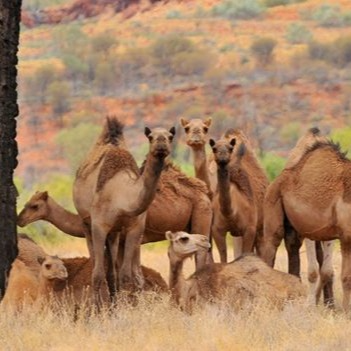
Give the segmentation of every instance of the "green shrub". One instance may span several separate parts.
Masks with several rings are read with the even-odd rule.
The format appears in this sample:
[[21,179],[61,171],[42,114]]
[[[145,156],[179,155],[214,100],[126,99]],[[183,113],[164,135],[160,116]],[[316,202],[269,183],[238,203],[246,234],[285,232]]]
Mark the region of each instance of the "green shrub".
[[255,40],[254,40],[250,48],[251,53],[253,54],[257,62],[263,66],[265,66],[273,61],[273,51],[277,43],[275,39],[268,37],[261,37]]
[[70,84],[64,81],[53,81],[48,87],[47,91],[49,103],[52,105],[53,111],[56,115],[61,115],[70,110],[70,105],[71,89]]
[[189,75],[196,75],[201,74],[209,68],[213,62],[212,56],[205,52],[199,50],[194,52],[182,52],[174,56],[171,63],[171,67],[173,72],[177,74],[186,76]]
[[246,20],[258,17],[259,16],[264,13],[265,9],[258,0],[244,0],[246,1],[238,0],[226,0],[213,7],[212,12],[214,16],[222,17],[226,18],[230,20]]
[[298,122],[289,122],[282,127],[280,131],[280,135],[284,142],[295,144],[298,139],[301,133],[301,124]]
[[166,18],[169,19],[180,19],[184,17],[182,13],[178,10],[171,10],[167,13]]
[[351,24],[351,12],[343,13],[338,5],[323,4],[315,10],[313,14],[311,15],[311,19],[315,20],[320,26],[325,27],[338,27],[347,26]]
[[344,127],[346,128],[335,129],[331,134],[331,138],[334,142],[338,142],[340,145],[342,150],[347,152],[350,156],[351,148],[351,127]]
[[263,0],[263,4],[267,7],[272,7],[284,5],[287,5],[295,3],[301,3],[307,1],[305,0]]
[[267,152],[269,153],[265,153],[261,159],[261,162],[263,166],[270,181],[272,181],[281,173],[285,166],[286,160],[272,152]]
[[288,26],[286,36],[287,41],[292,44],[296,44],[307,43],[311,41],[312,39],[312,34],[308,28],[302,24],[300,23],[293,23]]

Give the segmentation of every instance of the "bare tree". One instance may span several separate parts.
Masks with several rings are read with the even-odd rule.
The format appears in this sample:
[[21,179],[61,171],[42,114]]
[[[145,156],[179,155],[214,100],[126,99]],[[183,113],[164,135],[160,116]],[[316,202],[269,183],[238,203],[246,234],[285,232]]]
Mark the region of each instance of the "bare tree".
[[13,172],[17,164],[17,143],[15,139],[16,135],[16,122],[15,118],[18,114],[17,95],[17,85],[16,81],[17,73],[17,55],[19,39],[20,22],[21,0],[0,0],[0,298],[4,295],[8,276],[11,266],[18,253],[17,244],[16,219],[16,200],[17,192],[13,180]]

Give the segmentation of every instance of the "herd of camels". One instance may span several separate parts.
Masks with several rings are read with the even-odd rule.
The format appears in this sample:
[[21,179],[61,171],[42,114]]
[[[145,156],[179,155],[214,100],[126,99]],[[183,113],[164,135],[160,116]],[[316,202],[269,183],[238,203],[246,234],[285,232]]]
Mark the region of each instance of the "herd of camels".
[[[100,136],[77,171],[73,187],[73,201],[78,214],[73,214],[62,207],[45,191],[35,193],[18,215],[18,225],[22,227],[38,220],[46,220],[65,233],[86,239],[90,257],[79,263],[69,263],[55,256],[47,256],[41,248],[27,237],[19,237],[19,263],[13,267],[10,277],[15,282],[15,270],[21,271],[21,265],[35,269],[39,291],[52,289],[53,282],[71,281],[75,290],[90,286],[94,305],[99,307],[114,299],[119,290],[138,291],[149,285],[149,290],[170,291],[172,300],[186,311],[191,311],[195,303],[227,299],[231,303],[237,306],[260,297],[279,305],[291,299],[307,296],[306,289],[299,279],[300,269],[299,251],[302,241],[305,240],[308,263],[308,277],[313,301],[317,303],[323,290],[325,303],[334,305],[333,289],[332,240],[340,239],[342,258],[343,309],[348,311],[351,288],[351,163],[335,144],[326,137],[316,128],[312,128],[303,135],[289,155],[285,168],[277,178],[270,184],[246,135],[239,129],[228,129],[218,141],[209,138],[211,119],[179,119],[193,154],[195,177],[188,177],[169,160],[175,129],[145,128],[145,135],[149,141],[149,153],[140,169],[125,143],[122,123],[115,117],[107,117]],[[157,272],[140,265],[140,244],[169,239],[168,253],[170,268],[168,287]],[[273,269],[277,249],[283,239],[288,253],[289,274]],[[196,272],[187,279],[183,278],[183,260],[195,255]],[[233,236],[235,261],[227,263],[226,236],[228,232]],[[212,237],[218,249],[221,263],[214,263],[210,242]],[[205,152],[208,142],[212,150],[210,156]],[[84,279],[77,277],[78,271],[84,271]]]

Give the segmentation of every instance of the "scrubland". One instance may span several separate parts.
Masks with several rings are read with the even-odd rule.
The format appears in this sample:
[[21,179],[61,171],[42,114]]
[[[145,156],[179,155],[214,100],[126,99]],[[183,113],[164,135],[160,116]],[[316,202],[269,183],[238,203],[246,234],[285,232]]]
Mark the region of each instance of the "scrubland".
[[[337,306],[336,311],[330,311],[321,306],[309,306],[303,301],[287,304],[283,310],[277,310],[267,306],[264,297],[254,305],[240,311],[233,311],[229,305],[208,305],[195,311],[192,315],[188,315],[170,306],[168,297],[151,295],[141,296],[137,305],[128,304],[124,301],[118,301],[116,309],[103,311],[99,314],[90,313],[83,307],[73,312],[69,305],[52,309],[46,308],[39,310],[34,307],[26,307],[20,312],[2,310],[0,316],[0,350],[87,350],[269,350],[345,350],[350,347],[349,338],[351,327],[350,317],[340,310],[341,292],[339,277],[340,257],[337,243],[335,249],[335,281]],[[142,263],[157,270],[167,279],[168,273],[168,261],[166,253],[166,244],[143,246]],[[69,256],[86,254],[86,250],[83,243],[78,241],[71,244],[45,247],[48,252]],[[278,253],[277,268],[286,270],[285,248],[281,248]],[[306,282],[306,265],[303,248],[301,254],[303,261],[303,281]],[[194,263],[190,260],[185,268],[188,273],[192,272]]]

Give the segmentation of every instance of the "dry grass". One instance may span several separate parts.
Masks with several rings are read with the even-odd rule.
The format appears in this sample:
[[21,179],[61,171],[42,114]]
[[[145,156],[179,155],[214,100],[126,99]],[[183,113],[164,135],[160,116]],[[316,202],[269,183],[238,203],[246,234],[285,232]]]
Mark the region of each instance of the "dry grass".
[[[275,310],[261,302],[236,314],[229,306],[218,306],[208,305],[189,316],[170,306],[167,295],[155,300],[152,296],[141,297],[139,304],[135,307],[120,302],[119,307],[111,312],[106,311],[98,315],[89,315],[85,310],[80,310],[76,319],[68,309],[38,311],[29,307],[20,313],[7,310],[1,311],[0,326],[0,350],[10,351],[15,350],[109,350],[252,350],[323,350],[340,349],[345,350],[349,348],[349,337],[351,330],[351,322],[347,316],[339,311],[331,312],[321,307],[308,307],[303,302],[287,305],[283,311]],[[165,244],[143,248],[142,260],[145,265],[155,268],[166,278],[168,274],[168,265]],[[47,247],[50,252],[64,254],[69,252],[83,254],[86,248],[77,244],[75,248]],[[283,270],[286,266],[285,253],[283,249],[279,253],[277,265]],[[337,300],[340,304],[340,283],[337,281]],[[193,268],[193,262],[189,262],[186,270],[190,273]],[[338,256],[335,268],[340,267]],[[339,279],[339,270],[337,269],[337,280]]]

